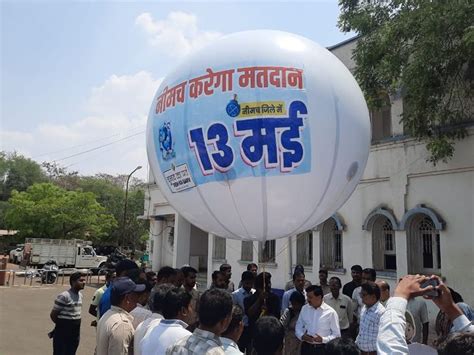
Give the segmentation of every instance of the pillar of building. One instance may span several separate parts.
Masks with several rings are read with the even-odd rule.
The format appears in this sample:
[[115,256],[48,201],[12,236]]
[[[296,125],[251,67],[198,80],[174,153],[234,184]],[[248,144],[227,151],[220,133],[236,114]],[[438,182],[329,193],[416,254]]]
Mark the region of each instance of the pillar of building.
[[164,220],[156,220],[152,219],[150,222],[150,237],[153,241],[153,245],[150,257],[152,265],[152,270],[157,271],[160,269],[162,261],[162,256],[161,252],[162,248],[163,233],[162,232],[164,225]]
[[185,218],[178,214],[175,215],[174,234],[174,245],[173,266],[177,268],[181,268],[184,264],[189,264],[190,251],[190,247],[191,225]]

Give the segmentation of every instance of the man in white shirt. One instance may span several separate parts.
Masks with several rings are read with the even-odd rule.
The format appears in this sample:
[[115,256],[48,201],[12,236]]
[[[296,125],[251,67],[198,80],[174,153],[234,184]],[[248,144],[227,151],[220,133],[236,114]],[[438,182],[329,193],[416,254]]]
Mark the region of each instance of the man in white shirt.
[[189,324],[185,323],[194,318],[194,311],[191,302],[192,296],[182,288],[173,288],[167,292],[162,305],[162,312],[164,319],[160,321],[158,325],[149,331],[139,345],[142,355],[161,355],[166,353],[167,348],[171,346],[181,339],[192,334],[186,329]]
[[390,286],[387,282],[382,280],[378,280],[376,283],[380,290],[380,298],[379,302],[385,307],[390,297]]
[[241,336],[244,329],[243,320],[243,311],[239,305],[234,305],[232,309],[232,316],[230,324],[220,337],[224,349],[225,355],[243,355],[239,348],[237,344]]
[[143,339],[149,331],[156,327],[163,318],[162,311],[163,302],[166,295],[168,291],[174,288],[174,285],[168,284],[163,284],[157,286],[155,290],[154,298],[150,304],[152,304],[152,315],[137,326],[134,336],[134,355],[141,355],[141,348],[140,344]]
[[323,291],[321,287],[313,285],[306,289],[307,300],[308,304],[304,305],[299,316],[295,329],[295,336],[302,341],[301,355],[315,355],[324,354],[325,344],[336,337],[340,337],[339,319],[335,310],[323,302]]
[[330,306],[335,310],[338,315],[341,334],[341,336],[346,338],[350,338],[351,336],[349,329],[350,325],[353,320],[353,309],[352,300],[347,296],[341,293],[340,291],[342,287],[341,280],[337,277],[331,277],[329,284],[330,290],[331,292],[323,297],[324,302]]
[[[244,311],[244,300],[255,292],[255,289],[253,289],[255,278],[255,274],[250,271],[243,271],[241,279],[241,287],[237,290],[232,293],[233,304],[239,306]],[[250,351],[251,334],[249,329],[249,325],[248,318],[244,313],[243,318],[243,322],[244,328],[239,340],[238,341],[239,348],[241,352]]]
[[151,317],[152,313],[150,310],[145,307],[147,305],[152,287],[150,283],[144,282],[146,287],[144,292],[140,294],[140,296],[138,300],[137,305],[130,313],[133,318],[132,324],[136,330],[138,325],[148,318]]
[[[394,296],[389,299],[385,312],[381,317],[377,342],[377,351],[378,355],[400,355],[409,353],[408,345],[405,339],[405,326],[406,328],[405,314],[407,302],[410,298],[422,295],[433,290],[433,286],[421,287],[422,283],[431,278],[421,275],[407,275],[400,281],[395,290]],[[440,285],[435,288],[438,292],[438,296],[432,299],[435,304],[444,312],[453,323],[451,333],[474,333],[474,327],[458,306],[454,302],[447,286],[442,283],[441,279],[437,276],[431,276],[432,279],[437,279]],[[447,342],[452,344],[451,351],[452,354],[463,354],[467,352],[461,348],[462,344],[455,344],[459,336],[455,336]]]

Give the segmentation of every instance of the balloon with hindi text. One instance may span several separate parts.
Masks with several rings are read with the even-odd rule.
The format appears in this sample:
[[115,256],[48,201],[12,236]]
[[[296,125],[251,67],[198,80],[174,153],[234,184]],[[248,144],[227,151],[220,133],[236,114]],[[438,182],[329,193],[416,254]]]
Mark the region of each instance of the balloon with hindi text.
[[231,34],[190,55],[163,80],[153,100],[148,119],[147,132],[147,153],[154,177],[163,195],[176,210],[190,222],[204,230],[226,238],[261,241],[291,236],[309,230],[328,218],[343,205],[353,192],[365,169],[370,145],[370,125],[368,109],[361,90],[348,69],[328,50],[303,37],[280,31],[259,30]]

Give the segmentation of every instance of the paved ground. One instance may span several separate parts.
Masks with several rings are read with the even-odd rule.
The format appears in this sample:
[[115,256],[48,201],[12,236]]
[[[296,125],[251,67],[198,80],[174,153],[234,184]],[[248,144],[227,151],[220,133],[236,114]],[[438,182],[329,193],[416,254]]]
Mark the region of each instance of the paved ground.
[[[53,329],[53,324],[49,317],[50,312],[56,295],[69,288],[65,285],[45,285],[32,287],[26,286],[0,287],[0,354],[9,355],[26,354],[24,355],[52,354],[52,342],[46,334]],[[93,355],[95,347],[95,328],[89,325],[94,318],[87,313],[95,288],[87,285],[83,292],[84,299],[82,312],[81,339],[77,355]]]

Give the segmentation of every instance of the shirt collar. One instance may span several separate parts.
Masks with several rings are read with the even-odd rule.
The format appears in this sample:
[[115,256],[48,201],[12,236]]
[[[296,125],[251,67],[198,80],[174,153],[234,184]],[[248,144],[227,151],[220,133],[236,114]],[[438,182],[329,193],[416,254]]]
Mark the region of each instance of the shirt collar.
[[214,341],[218,344],[221,345],[221,342],[218,336],[215,334],[211,332],[203,330],[199,328],[196,328],[193,333],[195,335],[201,338],[210,339]]
[[220,337],[220,339],[223,345],[227,345],[234,348],[239,349],[237,344],[231,339],[224,337]]
[[177,319],[162,319],[160,323],[166,325],[178,325],[184,328],[187,328],[188,326],[188,324],[181,320]]
[[122,313],[128,318],[131,320],[133,320],[133,316],[130,313],[123,309],[117,306],[113,306],[112,304],[111,309],[112,310],[117,313]]

